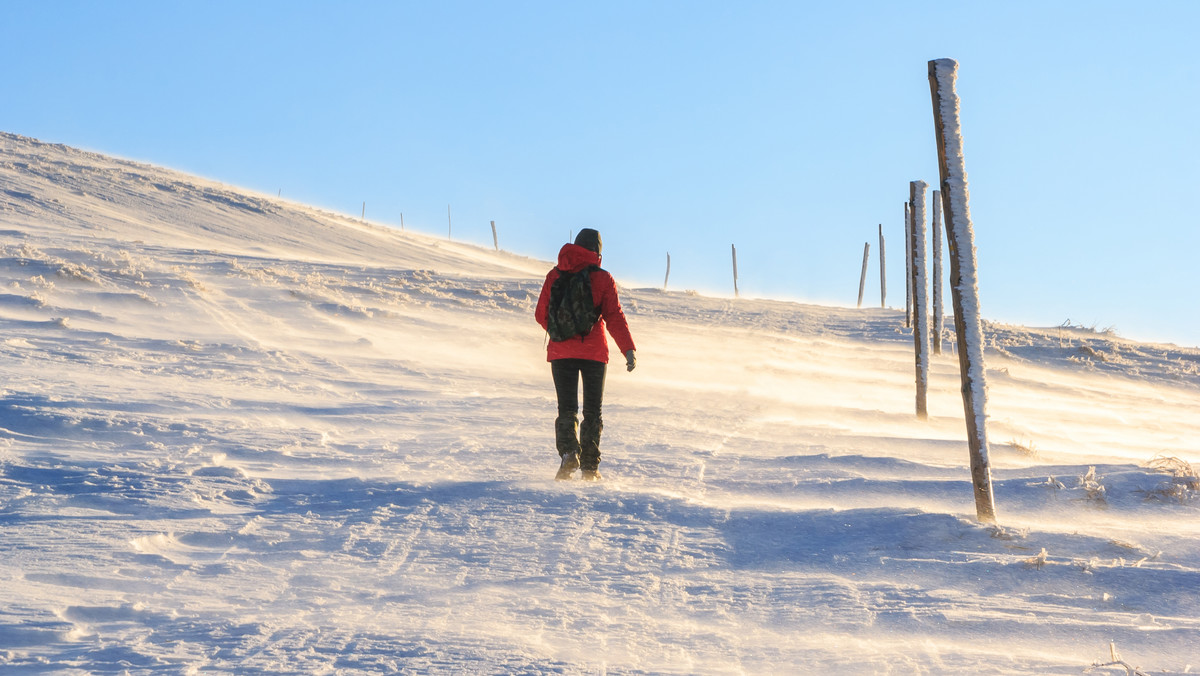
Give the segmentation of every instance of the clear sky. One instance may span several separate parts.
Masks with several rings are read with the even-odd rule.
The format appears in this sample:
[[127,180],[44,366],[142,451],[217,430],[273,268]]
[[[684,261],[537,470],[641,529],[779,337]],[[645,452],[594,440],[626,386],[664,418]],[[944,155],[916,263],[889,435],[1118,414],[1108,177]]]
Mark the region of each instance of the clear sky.
[[978,252],[982,312],[987,319],[1036,326],[1076,324],[1135,338],[1200,346],[1200,239],[1196,200],[1200,183],[1200,2],[803,2],[799,1],[409,2],[192,1],[5,2],[0,130],[157,164],[354,215],[365,207],[368,219],[444,236],[450,205],[454,238],[491,246],[489,221],[496,220],[502,248],[550,260],[573,230],[595,226],[605,237],[605,265],[626,286],[662,286],[667,253],[672,255],[670,287],[732,296],[730,244],[737,244],[741,295],[854,305],[865,241],[872,247],[865,305],[879,305],[878,224],[887,236],[888,306],[904,307],[903,207],[911,180],[939,183],[926,62],[939,57],[958,60],[965,156]]

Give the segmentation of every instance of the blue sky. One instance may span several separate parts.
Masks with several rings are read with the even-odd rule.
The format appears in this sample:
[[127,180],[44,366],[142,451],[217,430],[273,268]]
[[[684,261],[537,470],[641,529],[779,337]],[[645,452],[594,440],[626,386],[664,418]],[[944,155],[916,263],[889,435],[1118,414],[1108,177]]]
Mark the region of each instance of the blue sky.
[[455,238],[490,245],[493,219],[505,249],[550,260],[572,231],[595,226],[605,238],[605,265],[627,286],[661,286],[668,251],[672,257],[671,288],[731,295],[730,244],[737,244],[741,295],[854,305],[864,242],[872,242],[867,305],[879,305],[877,226],[888,237],[888,305],[904,307],[902,217],[910,180],[938,181],[926,62],[937,57],[958,60],[965,153],[980,268],[981,307],[986,318],[1039,327],[1071,322],[1136,338],[1200,346],[1197,192],[1200,187],[1200,51],[1191,45],[1200,25],[1198,2],[949,2],[944,5],[872,2],[231,2],[8,2],[0,57],[7,63],[0,130],[153,163],[358,216],[365,201],[368,219],[442,236],[451,205]]

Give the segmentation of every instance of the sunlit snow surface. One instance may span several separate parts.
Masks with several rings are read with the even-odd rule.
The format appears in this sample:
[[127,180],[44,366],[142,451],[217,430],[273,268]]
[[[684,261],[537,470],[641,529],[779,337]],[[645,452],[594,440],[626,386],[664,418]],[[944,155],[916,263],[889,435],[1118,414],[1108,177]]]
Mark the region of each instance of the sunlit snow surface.
[[608,372],[602,484],[554,483],[553,392],[533,308],[548,263],[389,229],[157,168],[0,134],[0,669],[6,673],[783,673],[1076,674],[1117,652],[1148,673],[1200,673],[1200,487],[1149,465],[1159,455],[1200,466],[1200,350],[1137,343],[1083,329],[986,326],[991,454],[1000,529],[975,523],[956,357],[950,352],[932,360],[928,423],[915,418],[912,340],[899,311],[847,309],[622,288],[624,304],[639,350],[638,370]]

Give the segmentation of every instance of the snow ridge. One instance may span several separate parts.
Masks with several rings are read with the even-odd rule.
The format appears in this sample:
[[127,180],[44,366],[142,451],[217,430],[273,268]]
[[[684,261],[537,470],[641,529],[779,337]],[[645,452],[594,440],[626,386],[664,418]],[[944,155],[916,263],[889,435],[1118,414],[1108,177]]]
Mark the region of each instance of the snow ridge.
[[1076,674],[1119,648],[1124,660],[1157,674],[1200,668],[1200,549],[1193,469],[1200,461],[1200,351],[1131,342],[1078,327],[1031,328],[986,324],[993,436],[992,458],[1003,523],[991,529],[974,522],[955,355],[931,357],[928,422],[912,416],[912,339],[898,310],[838,308],[625,288],[621,295],[641,352],[637,371],[610,373],[606,395],[603,484],[554,482],[553,401],[541,332],[531,316],[548,263],[397,231],[167,170],[2,134],[0,154],[0,670],[16,673],[905,673]]

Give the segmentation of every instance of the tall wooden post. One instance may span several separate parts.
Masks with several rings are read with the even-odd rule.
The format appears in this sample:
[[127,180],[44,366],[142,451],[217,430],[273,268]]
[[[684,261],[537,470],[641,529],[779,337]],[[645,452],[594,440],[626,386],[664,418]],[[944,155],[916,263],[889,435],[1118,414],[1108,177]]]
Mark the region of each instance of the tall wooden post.
[[933,190],[932,195],[932,221],[931,225],[933,254],[932,259],[932,309],[933,313],[931,333],[932,350],[935,355],[941,355],[944,329],[943,306],[943,296],[942,225],[942,213],[941,194],[940,190]]
[[402,232],[405,228],[404,225],[404,221],[403,214],[401,211],[400,216],[400,221]]
[[885,241],[881,223],[879,225],[879,253],[880,273],[881,295],[881,308],[886,308],[886,269],[885,246]]
[[870,242],[864,243],[864,252],[863,256],[857,307],[861,309],[864,293],[869,257]]
[[924,420],[928,418],[927,401],[929,362],[929,324],[927,294],[927,256],[925,216],[925,192],[928,185],[923,181],[911,181],[910,185],[911,223],[911,237],[910,244],[912,267],[910,271],[912,284],[913,308],[913,332],[915,352],[916,412],[918,419]]
[[733,274],[733,278],[735,294],[735,298],[739,297],[738,284],[738,274],[736,252],[736,246],[731,244],[732,254]]
[[982,330],[973,229],[969,208],[969,194],[960,123],[960,103],[955,88],[958,63],[950,59],[928,61],[928,71],[938,152],[941,194],[946,224],[947,242],[950,259],[950,277],[972,477],[978,520],[995,523],[996,517],[988,456],[989,452],[986,430],[986,387]]
[[912,262],[911,239],[911,206],[909,202],[905,202],[905,209],[904,214],[906,254],[905,264],[906,294],[905,327],[912,327],[912,297],[911,278]]
[[494,247],[496,251],[499,251],[498,242],[498,236],[496,226],[494,220],[490,221],[494,242]]
[[362,205],[362,207],[361,220],[365,221],[365,200]]
[[448,204],[447,208],[448,220],[448,240],[450,240],[452,236],[452,222],[450,205]]
[[671,260],[669,252],[667,252],[666,257],[666,273],[664,279],[664,284],[663,288],[665,292],[668,286],[669,276],[670,272]]

